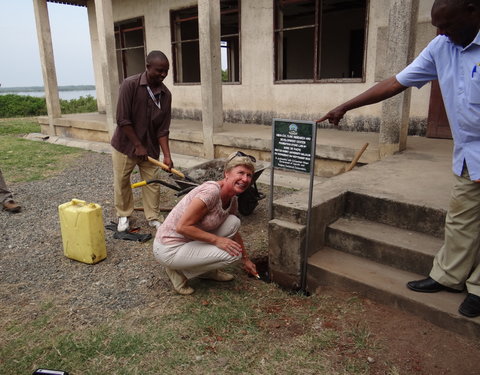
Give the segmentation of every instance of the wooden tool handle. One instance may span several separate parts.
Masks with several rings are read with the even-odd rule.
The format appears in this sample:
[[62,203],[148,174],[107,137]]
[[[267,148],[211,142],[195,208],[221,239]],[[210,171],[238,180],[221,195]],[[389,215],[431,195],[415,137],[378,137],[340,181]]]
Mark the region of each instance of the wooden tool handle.
[[148,161],[152,162],[151,163],[156,165],[162,168],[163,170],[168,171],[169,171],[184,179],[185,179],[185,175],[181,172],[173,168],[169,169],[169,167],[165,164],[149,156],[148,157]]
[[352,170],[357,163],[360,158],[366,149],[368,147],[369,143],[365,143],[363,147],[358,151],[351,163],[345,170],[346,172]]

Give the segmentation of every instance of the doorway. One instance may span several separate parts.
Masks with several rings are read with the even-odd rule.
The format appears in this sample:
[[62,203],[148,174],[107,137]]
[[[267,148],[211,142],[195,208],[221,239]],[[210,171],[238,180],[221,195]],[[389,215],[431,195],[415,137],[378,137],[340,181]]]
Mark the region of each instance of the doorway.
[[452,139],[452,136],[442,97],[440,88],[437,80],[432,81],[427,126],[426,137],[431,138],[437,138]]

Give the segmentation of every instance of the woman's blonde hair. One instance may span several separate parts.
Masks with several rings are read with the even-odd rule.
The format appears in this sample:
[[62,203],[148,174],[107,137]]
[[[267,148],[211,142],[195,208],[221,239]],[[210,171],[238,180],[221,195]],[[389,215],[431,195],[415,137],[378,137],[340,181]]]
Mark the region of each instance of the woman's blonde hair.
[[237,152],[232,153],[227,157],[226,162],[224,168],[224,172],[226,172],[237,166],[241,166],[239,165],[245,166],[250,169],[251,169],[253,173],[255,170],[255,158],[240,151],[235,151]]

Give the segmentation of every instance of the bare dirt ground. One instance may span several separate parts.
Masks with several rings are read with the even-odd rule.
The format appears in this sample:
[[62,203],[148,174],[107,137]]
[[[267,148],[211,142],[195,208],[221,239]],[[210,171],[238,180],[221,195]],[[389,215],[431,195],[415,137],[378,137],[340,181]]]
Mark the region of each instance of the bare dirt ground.
[[[16,184],[11,186],[24,210],[16,215],[0,212],[0,329],[4,329],[13,319],[34,320],[42,303],[53,300],[65,309],[70,325],[78,328],[104,321],[118,312],[140,309],[144,306],[171,307],[181,301],[172,291],[161,266],[154,261],[151,242],[141,243],[113,239],[112,232],[106,230],[107,259],[93,266],[73,261],[63,256],[57,209],[58,205],[76,198],[102,205],[105,225],[115,218],[113,208],[111,162],[109,154],[85,153],[64,171],[43,181]],[[341,330],[346,323],[366,326],[369,334],[381,347],[380,358],[373,358],[368,374],[385,374],[385,363],[394,364],[400,374],[479,374],[477,361],[480,356],[480,344],[435,326],[414,316],[363,298],[347,291],[339,291],[329,287],[316,291],[336,306],[332,311],[317,311],[324,325]],[[252,215],[242,218],[242,234],[254,260],[267,256],[267,199],[263,199]],[[141,227],[141,232],[154,234],[154,229],[147,227],[142,211],[136,211],[132,219],[132,225]],[[172,191],[164,187],[161,206],[172,207],[177,200]],[[333,349],[340,356],[356,356],[355,352],[348,352],[349,347],[346,342]],[[272,309],[272,319],[261,324],[265,327],[278,327],[274,306],[264,306]],[[351,299],[357,299],[363,308],[345,312]],[[288,340],[288,335],[299,332],[286,332],[279,338]],[[288,190],[280,189],[274,194],[289,194]],[[261,191],[268,194],[268,186],[259,186]],[[252,283],[245,276],[239,283]],[[345,311],[340,320],[338,311]]]

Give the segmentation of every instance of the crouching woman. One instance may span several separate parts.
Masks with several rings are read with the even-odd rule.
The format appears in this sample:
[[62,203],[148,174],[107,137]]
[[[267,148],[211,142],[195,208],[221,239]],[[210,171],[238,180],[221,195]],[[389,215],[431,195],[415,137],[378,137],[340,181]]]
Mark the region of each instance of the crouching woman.
[[154,255],[157,261],[163,265],[175,291],[180,294],[187,295],[193,293],[194,289],[188,286],[188,280],[197,277],[211,279],[218,281],[230,281],[234,276],[219,269],[242,260],[244,269],[251,274],[257,275],[256,267],[249,259],[239,232],[240,220],[236,215],[238,206],[237,195],[245,191],[251,184],[255,167],[255,158],[239,151],[228,156],[224,169],[224,178],[219,181],[207,181],[189,192],[173,209],[158,230],[154,243]]

